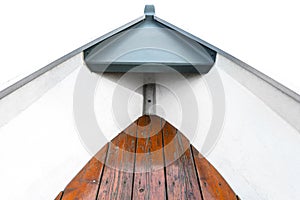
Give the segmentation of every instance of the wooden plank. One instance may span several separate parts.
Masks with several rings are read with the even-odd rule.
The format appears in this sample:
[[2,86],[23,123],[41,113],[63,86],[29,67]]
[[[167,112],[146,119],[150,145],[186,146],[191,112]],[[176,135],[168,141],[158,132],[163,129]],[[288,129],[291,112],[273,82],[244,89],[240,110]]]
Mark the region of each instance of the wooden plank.
[[143,116],[116,137],[96,154],[66,187],[64,192],[59,193],[55,200],[87,199],[175,199],[232,200],[238,198],[223,178],[217,171],[195,148],[191,146],[187,138],[171,125],[160,118],[156,116]]
[[192,149],[194,157],[195,164],[201,187],[204,200],[235,200],[238,198],[237,197],[234,192],[227,183],[224,179],[218,172],[200,153],[192,146]]
[[189,140],[182,134],[178,131],[177,135],[179,143],[179,147],[181,147],[181,152],[184,152],[180,159],[182,163],[184,172],[185,172],[185,184],[187,185],[186,198],[189,199],[203,199],[202,194],[201,196],[201,191],[195,168],[192,152]]
[[131,199],[133,180],[133,174],[134,160],[136,144],[136,138],[132,135],[135,135],[136,131],[136,124],[132,124],[123,132],[113,139],[109,146],[106,163],[103,174],[102,181],[99,188],[98,199]]
[[176,129],[168,123],[166,123],[163,129],[164,151],[166,168],[166,172],[167,190],[168,199],[202,199],[194,165],[193,163],[191,151],[189,147],[189,142],[181,133],[177,133]]
[[103,163],[105,159],[108,145],[105,145],[85,166],[74,178],[67,186],[64,191],[63,195],[62,200],[71,200],[76,199],[95,200],[97,193],[99,185],[100,179],[103,169]]
[[134,180],[133,195],[133,199],[166,199],[166,195],[165,180],[164,171],[163,148],[162,134],[161,127],[161,118],[154,116],[144,116],[138,119],[137,143],[136,155],[135,168]]
[[61,200],[61,199],[63,195],[63,191],[61,191],[54,200]]

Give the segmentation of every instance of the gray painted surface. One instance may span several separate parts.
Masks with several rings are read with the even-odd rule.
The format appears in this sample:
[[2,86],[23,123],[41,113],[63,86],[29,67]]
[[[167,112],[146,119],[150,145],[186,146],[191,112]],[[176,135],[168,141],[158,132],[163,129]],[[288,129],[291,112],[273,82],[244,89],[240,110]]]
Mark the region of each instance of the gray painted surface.
[[[212,72],[218,71],[223,83],[226,104],[224,125],[216,141],[207,158],[225,178],[240,197],[245,200],[262,199],[267,200],[296,199],[300,195],[297,186],[300,175],[299,170],[300,159],[299,155],[300,133],[269,107],[268,103],[259,93],[255,93],[255,87],[250,90],[224,69],[228,66],[233,71],[239,72],[245,81],[253,82],[258,78],[225,58],[217,57],[216,66],[206,75],[190,75],[181,80],[170,74],[162,74],[153,81],[160,83],[156,90],[156,103],[160,107],[154,112],[163,117],[187,136],[196,148],[201,150],[206,139],[209,129],[212,124],[211,119],[218,114],[208,87],[206,83],[214,79]],[[80,135],[74,124],[73,107],[73,89],[77,79],[78,69],[42,96],[37,101],[0,129],[0,147],[1,161],[8,165],[1,165],[0,175],[4,183],[9,186],[1,193],[4,199],[12,198],[17,199],[45,199],[54,197],[71,179],[78,172],[91,156],[85,148],[88,145],[81,140]],[[131,75],[123,81],[121,74],[103,74],[96,89],[94,104],[97,123],[108,140],[113,138],[133,121],[142,114],[143,99],[141,91],[135,90],[144,84],[144,77]],[[188,98],[189,88],[193,91],[199,112],[197,118],[199,126],[195,135],[190,135],[190,124],[195,118],[190,115],[182,115],[182,109],[185,105],[195,110],[195,104],[190,103],[192,98]],[[19,98],[9,94],[10,98],[15,97],[10,103],[14,106],[24,103]],[[94,78],[99,75],[90,72],[86,66],[81,66],[88,77]],[[33,90],[25,88],[17,91],[25,94]],[[14,171],[14,177],[9,172],[21,162],[22,168],[17,167]],[[272,86],[261,80],[260,82],[265,89]],[[285,105],[284,98],[277,98],[279,104]],[[99,148],[106,142],[93,139],[99,142]],[[18,193],[13,192],[15,187],[20,188]],[[123,114],[128,112],[129,118],[124,118]],[[74,63],[70,62],[65,68],[71,67]],[[183,120],[188,120],[189,124],[183,124]],[[278,95],[287,96],[279,91]],[[83,60],[77,59],[78,64]],[[294,101],[289,97],[287,101]],[[86,135],[88,131],[80,133]],[[260,85],[256,89],[261,89]]]
[[201,39],[167,22],[155,16],[155,19],[165,25],[168,26],[173,29],[201,43],[215,51],[219,54],[243,68],[255,75],[259,78],[263,80],[272,86],[276,88],[287,95],[295,100],[295,101],[300,102],[300,95],[281,84],[268,76],[257,70],[249,65],[238,59],[226,52],[220,49]]
[[144,16],[141,17],[136,19],[112,31],[92,41],[73,51],[58,59],[54,61],[48,65],[36,71],[28,76],[24,77],[24,78],[8,87],[1,91],[0,92],[0,99],[1,99],[17,90],[30,82],[38,77],[43,75],[45,73],[53,69],[62,63],[68,60],[74,56],[82,52],[88,48],[109,37],[122,30],[123,30],[144,19]]
[[[32,75],[27,78],[30,79],[39,73],[43,72],[43,75],[35,77],[34,79],[24,85],[13,85],[3,92],[9,92],[10,89],[15,89],[11,91],[13,91],[0,100],[0,127],[7,123],[28,107],[47,92],[49,90],[57,84],[66,78],[71,73],[78,68],[81,68],[83,65],[83,57],[82,52],[61,63],[50,70],[46,71],[46,69],[39,71]],[[19,82],[16,84],[22,84],[25,80],[23,82]],[[50,66],[46,68],[48,69],[52,66]],[[16,86],[20,86],[19,88]]]
[[[281,84],[264,74],[245,63],[231,55],[214,46],[203,40],[175,26],[161,19],[154,15],[154,19],[164,25],[169,27],[174,30],[206,46],[215,51],[219,54],[225,57],[229,60],[240,66],[264,81],[274,87],[281,92],[295,100],[296,102],[300,102],[300,95]],[[0,92],[0,99],[8,95],[31,81],[40,76],[46,72],[54,68],[58,65],[74,56],[75,55],[90,48],[91,47],[100,42],[121,31],[126,29],[137,23],[141,22],[146,16],[142,16],[131,22],[106,34],[83,46],[75,50],[53,62],[37,71],[19,81],[12,85],[1,91]]]
[[156,100],[155,95],[156,97],[156,85],[154,84],[145,84],[143,87],[143,115],[151,115],[149,114],[155,113],[155,108]]
[[200,43],[156,21],[153,16],[147,16],[144,20],[127,29],[112,36],[85,51],[85,61],[90,70],[97,73],[108,72],[142,72],[151,73],[170,72],[169,67],[183,73],[197,73],[204,74],[208,72],[214,64],[216,55],[216,52],[204,46]]
[[[297,199],[300,194],[297,186],[300,175],[299,166],[299,122],[300,118],[299,106],[300,98],[297,94],[230,55],[206,43],[211,48],[219,52],[215,65],[206,76],[197,75],[186,77],[195,96],[199,109],[199,126],[197,130],[199,134],[189,138],[198,149],[202,148],[214,113],[212,108],[214,105],[206,85],[207,79],[212,79],[211,72],[218,71],[223,82],[226,102],[225,119],[221,134],[207,158],[216,167],[242,199]],[[3,163],[9,163],[1,166],[1,176],[6,184],[14,187],[8,187],[3,193],[3,198],[14,198],[42,199],[54,197],[80,169],[90,156],[86,153],[74,127],[72,102],[73,96],[72,88],[76,80],[76,74],[72,74],[62,81],[74,68],[76,64],[84,69],[88,76],[96,76],[83,65],[81,57],[82,51],[103,40],[103,36],[56,61],[43,70],[36,72],[19,83],[8,88],[0,93],[2,108],[9,108],[4,104],[9,103],[10,109],[0,109],[5,114],[9,115],[16,110],[13,114],[18,116],[1,128],[0,151]],[[130,76],[127,81],[119,82],[117,75],[104,74],[95,96],[95,111],[98,123],[106,137],[111,139],[139,116],[142,112],[142,95],[134,89],[130,89],[134,83],[138,86],[143,83],[142,77],[138,85]],[[180,104],[177,97],[185,97],[187,86],[180,80],[169,77],[161,78],[162,86],[157,87],[156,103],[163,109],[157,109],[156,113],[162,116],[184,133],[189,133],[188,126],[182,126],[182,113]],[[42,94],[33,92],[41,89],[32,90],[32,86],[40,86],[48,83],[46,71],[55,75],[60,74],[59,79],[51,80],[51,85],[60,81],[54,88],[25,110],[24,102]],[[130,119],[118,118],[120,109],[112,113],[115,104],[129,112]],[[15,179],[9,172],[21,162],[23,167],[15,170]],[[167,23],[162,22],[190,37],[197,38]],[[19,194],[13,192],[15,187],[20,188]],[[45,86],[43,93],[51,87]],[[141,18],[130,25],[137,23],[144,18]],[[59,73],[60,69],[67,73]],[[175,89],[169,92],[167,88]],[[116,98],[118,93],[122,98]],[[124,100],[124,93],[128,100]],[[68,148],[64,148],[67,142]],[[114,99],[116,103],[112,106]]]

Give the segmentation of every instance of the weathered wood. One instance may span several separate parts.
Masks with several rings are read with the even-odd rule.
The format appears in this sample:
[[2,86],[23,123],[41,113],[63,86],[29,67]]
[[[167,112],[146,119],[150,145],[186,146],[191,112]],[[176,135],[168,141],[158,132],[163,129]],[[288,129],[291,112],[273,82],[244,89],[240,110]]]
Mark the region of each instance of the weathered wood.
[[61,199],[63,195],[63,191],[61,191],[54,200],[61,200]]
[[200,183],[202,190],[204,200],[235,200],[238,198],[237,197],[233,191],[224,179],[212,165],[193,147],[192,148],[196,168]]
[[85,200],[95,200],[97,193],[99,185],[100,179],[103,169],[103,162],[105,159],[107,148],[108,145],[105,145],[86,165],[75,177],[67,186],[64,191],[63,195],[62,200],[84,199]]
[[98,195],[98,199],[131,199],[133,180],[133,172],[134,162],[136,143],[136,138],[132,136],[136,131],[137,126],[134,124],[129,126],[126,130],[113,139],[109,146],[106,163],[104,170],[104,172],[100,186]]
[[156,116],[143,116],[131,125],[100,150],[75,177],[67,186],[63,192],[59,193],[55,200],[88,199],[86,200],[105,199],[187,199],[220,200],[232,200],[238,198],[224,179],[210,163],[189,143],[188,139],[175,128],[167,122]]
[[137,143],[136,155],[135,168],[134,183],[133,192],[133,199],[166,199],[166,193],[164,171],[163,149],[163,145],[161,127],[161,118],[154,116],[144,116],[138,119]]
[[167,191],[168,199],[202,199],[194,165],[193,164],[191,152],[189,147],[189,143],[187,139],[180,134],[182,133],[177,133],[176,129],[168,123],[166,123],[163,129],[163,136],[165,145],[164,147],[164,151],[166,167],[166,171]]

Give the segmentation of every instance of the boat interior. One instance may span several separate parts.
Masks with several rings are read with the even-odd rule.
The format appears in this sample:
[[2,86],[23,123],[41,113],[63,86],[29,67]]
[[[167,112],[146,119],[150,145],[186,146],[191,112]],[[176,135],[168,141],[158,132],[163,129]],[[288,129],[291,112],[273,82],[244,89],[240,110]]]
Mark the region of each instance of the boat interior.
[[[153,8],[149,6],[145,11],[145,15],[79,48],[33,73],[14,83],[0,92],[0,156],[3,163],[0,167],[0,177],[9,187],[2,192],[3,199],[177,199],[241,199],[246,200],[261,199],[266,200],[297,199],[300,195],[299,185],[300,171],[300,96],[276,81],[227,53],[165,21],[154,15]],[[111,49],[126,44],[118,39],[106,51],[104,58],[99,50],[103,43],[119,33],[124,33],[126,41],[132,41],[130,28],[150,18],[176,32],[184,41],[185,48],[192,47],[196,52],[189,52],[198,58],[191,56],[189,62],[183,64],[184,59],[166,53],[168,61],[163,63],[160,56],[159,64],[149,64],[154,58],[145,62],[144,53],[137,51],[117,59],[106,72],[105,66],[111,57]],[[166,37],[170,31],[158,31],[160,37]],[[141,45],[148,45],[147,41],[139,40]],[[149,53],[153,56],[158,54],[152,49]],[[178,62],[187,68],[178,67]],[[132,58],[139,58],[135,63]],[[126,68],[121,67],[122,62]]]

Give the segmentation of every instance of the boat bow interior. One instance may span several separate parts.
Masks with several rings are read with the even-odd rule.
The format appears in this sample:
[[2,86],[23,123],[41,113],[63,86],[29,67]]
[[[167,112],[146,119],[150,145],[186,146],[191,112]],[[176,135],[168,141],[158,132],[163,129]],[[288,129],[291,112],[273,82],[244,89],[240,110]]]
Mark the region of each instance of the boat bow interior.
[[271,78],[218,48],[183,30],[157,17],[153,6],[146,6],[143,16],[81,47],[14,83],[0,92],[0,155],[1,159],[0,176],[7,187],[1,193],[2,199],[105,199],[200,199],[207,200],[218,199],[269,200],[298,199],[300,195],[299,185],[300,171],[300,96]]

